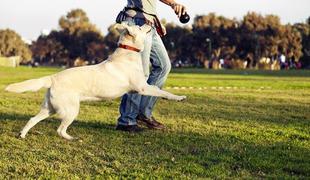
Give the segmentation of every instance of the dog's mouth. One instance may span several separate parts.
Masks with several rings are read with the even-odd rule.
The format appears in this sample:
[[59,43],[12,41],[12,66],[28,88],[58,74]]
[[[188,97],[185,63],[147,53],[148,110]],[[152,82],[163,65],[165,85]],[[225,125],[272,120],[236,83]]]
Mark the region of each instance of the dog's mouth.
[[151,32],[151,28],[145,33],[147,34]]

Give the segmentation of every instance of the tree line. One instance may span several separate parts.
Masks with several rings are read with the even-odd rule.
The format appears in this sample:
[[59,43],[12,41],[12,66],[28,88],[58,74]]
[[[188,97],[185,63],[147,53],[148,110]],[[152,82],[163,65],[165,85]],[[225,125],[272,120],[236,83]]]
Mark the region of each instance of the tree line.
[[[173,23],[168,23],[164,20],[161,21],[167,30],[167,34],[163,40],[173,64],[176,66],[188,66],[212,68],[218,69],[219,65],[226,68],[254,68],[261,65],[268,66],[273,63],[284,63],[296,66],[291,67],[301,67],[308,68],[310,65],[310,16],[305,23],[287,24],[281,24],[279,16],[269,15],[264,16],[254,12],[250,12],[244,16],[242,20],[231,19],[211,13],[207,15],[199,15],[194,18],[193,24],[186,26],[180,26]],[[47,34],[42,34],[30,45],[25,44],[17,33],[12,30],[0,30],[0,56],[10,56],[17,55],[21,56],[24,64],[31,63],[46,65],[66,66],[68,67],[89,64],[95,64],[100,62],[107,58],[114,50],[117,46],[117,42],[119,35],[112,25],[109,27],[107,35],[103,36],[99,29],[90,21],[85,12],[81,9],[75,9],[59,19],[59,30],[54,30]]]
[[286,58],[286,62],[297,63],[301,63],[305,67],[309,67],[310,57],[309,51],[310,49],[309,38],[310,26],[309,22],[310,18],[308,18],[307,23],[302,23],[282,25],[278,16],[272,15],[263,16],[253,12],[251,12],[244,16],[242,22],[235,19],[230,19],[211,13],[207,15],[200,16],[196,16],[192,28],[188,28],[180,27],[170,23],[167,24],[168,34],[166,39],[164,39],[166,46],[169,51],[171,56],[182,61],[188,61],[192,64],[211,66],[215,68],[212,62],[219,63],[219,60],[228,61],[227,66],[239,67],[233,63],[241,62],[242,67],[245,63],[247,68],[252,68],[257,67],[261,60],[269,58],[272,61],[277,62],[281,56]]

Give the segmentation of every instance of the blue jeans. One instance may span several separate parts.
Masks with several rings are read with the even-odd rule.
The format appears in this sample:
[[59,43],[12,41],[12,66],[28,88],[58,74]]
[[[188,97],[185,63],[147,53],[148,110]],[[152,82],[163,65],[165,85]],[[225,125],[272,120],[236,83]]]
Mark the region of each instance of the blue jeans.
[[[155,85],[160,88],[163,86],[171,69],[171,64],[165,47],[160,36],[157,33],[154,26],[150,32],[149,32],[145,41],[144,49],[141,53],[142,57],[142,61],[144,73],[148,84]],[[142,96],[136,93],[134,94],[130,93],[123,95],[120,106],[120,116],[118,119],[118,124],[123,125],[136,125],[136,118],[138,114],[142,114],[147,117],[151,117],[154,106],[157,100],[157,97],[149,96]],[[144,21],[140,19],[129,19],[125,21],[130,25],[138,25],[140,26],[144,24]],[[151,64],[151,70],[150,67],[150,62]]]

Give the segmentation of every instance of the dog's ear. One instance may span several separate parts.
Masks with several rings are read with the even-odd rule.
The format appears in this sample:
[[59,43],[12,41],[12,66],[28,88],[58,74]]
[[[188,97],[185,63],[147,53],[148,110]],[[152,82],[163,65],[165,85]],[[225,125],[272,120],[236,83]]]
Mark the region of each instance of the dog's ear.
[[123,31],[127,30],[128,26],[126,23],[123,23],[119,24],[121,23],[116,23],[113,28],[114,28],[120,33],[125,32]]
[[120,33],[122,33],[127,30],[129,34],[129,35],[134,36],[135,36],[135,34],[132,28],[133,27],[128,26],[128,24],[126,23],[122,23],[120,24],[118,23],[114,25],[114,28]]
[[152,27],[146,24],[145,23],[142,27],[141,25],[141,29],[144,30],[142,31],[146,33],[150,32]]

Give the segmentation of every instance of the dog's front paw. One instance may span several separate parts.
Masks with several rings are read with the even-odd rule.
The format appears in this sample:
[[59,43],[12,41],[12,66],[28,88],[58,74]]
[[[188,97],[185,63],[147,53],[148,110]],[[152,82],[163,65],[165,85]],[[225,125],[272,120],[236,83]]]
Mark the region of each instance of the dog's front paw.
[[178,96],[176,100],[178,101],[182,101],[186,99],[188,97],[184,96]]
[[21,132],[17,134],[16,137],[16,138],[25,139],[25,134],[22,134]]

